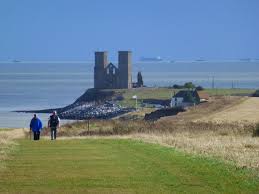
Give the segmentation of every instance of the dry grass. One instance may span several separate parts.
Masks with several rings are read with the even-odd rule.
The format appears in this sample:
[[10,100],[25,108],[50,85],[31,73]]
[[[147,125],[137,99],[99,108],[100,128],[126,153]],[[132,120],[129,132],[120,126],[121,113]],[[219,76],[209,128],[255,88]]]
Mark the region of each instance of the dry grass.
[[244,102],[247,98],[246,97],[232,96],[213,96],[212,98],[211,96],[209,102],[203,103],[197,106],[189,108],[186,112],[182,112],[177,115],[178,116],[172,116],[163,118],[160,120],[167,120],[182,121],[199,120],[202,118],[206,119],[210,115],[212,115],[220,112],[240,104]]
[[[154,141],[161,144],[172,146],[187,152],[191,153],[214,156],[229,161],[234,162],[238,167],[242,167],[255,168],[259,171],[259,141],[258,137],[253,137],[254,132],[256,129],[256,124],[252,123],[244,122],[226,122],[222,123],[208,122],[196,122],[190,121],[177,123],[172,121],[165,121],[160,123],[164,129],[165,133],[159,133],[157,132],[144,135],[142,134],[134,134],[139,138]],[[171,126],[171,130],[165,130],[168,126]]]
[[182,133],[166,134],[142,134],[138,133],[131,136],[135,139],[140,139],[149,142],[158,143],[163,145],[170,146],[174,147],[186,152],[191,153],[216,157],[228,161],[235,163],[238,167],[247,168],[254,168],[259,170],[259,143],[258,138],[253,138],[250,136],[222,136],[218,134],[212,133],[195,134],[187,132]]
[[59,134],[65,138],[95,138],[99,137],[114,138],[127,138],[140,139],[149,142],[156,143],[177,148],[186,152],[211,156],[223,159],[227,161],[233,162],[239,167],[255,168],[255,169],[259,170],[259,141],[258,137],[253,137],[253,134],[256,129],[256,124],[244,122],[239,122],[222,123],[194,121],[177,122],[170,120],[159,121],[154,123],[141,121],[127,121],[112,120],[108,121],[90,121],[90,129],[88,132],[87,122],[79,122],[75,124],[70,124],[66,125],[60,129]]
[[24,130],[22,129],[15,129],[13,130],[6,130],[0,131],[0,171],[3,167],[4,169],[4,160],[8,158],[8,153],[9,153],[14,149],[17,144],[14,140],[19,138],[24,137]]
[[[125,135],[135,133],[173,133],[180,133],[187,132],[195,134],[195,133],[204,134],[202,133],[213,132],[222,136],[243,136],[247,135],[252,137],[256,128],[256,124],[252,123],[244,122],[221,122],[217,123],[215,122],[191,121],[177,122],[173,120],[160,120],[156,122],[148,122],[140,120],[132,121],[128,120],[101,120],[94,120],[90,121],[89,130],[87,121],[78,122],[70,124],[66,124],[59,129],[59,136],[74,136],[97,135]],[[49,135],[49,129],[44,129],[43,135]]]
[[[68,137],[73,137],[82,138],[89,137],[126,138],[141,139],[148,142],[158,143],[163,145],[175,147],[186,152],[211,156],[223,159],[227,161],[233,162],[239,167],[245,167],[259,169],[259,141],[258,137],[254,137],[257,133],[258,127],[255,122],[241,120],[239,115],[238,120],[231,120],[225,119],[223,123],[210,119],[211,115],[221,115],[221,113],[230,111],[235,112],[239,112],[242,114],[249,112],[250,108],[243,108],[247,105],[251,106],[254,102],[254,99],[239,97],[229,97],[219,96],[211,99],[210,103],[205,103],[199,106],[194,107],[183,113],[175,117],[167,117],[155,122],[147,122],[139,120],[132,121],[126,120],[90,121],[89,131],[87,122],[79,122],[72,124],[68,124],[62,127],[59,131],[59,136]],[[49,130],[45,130],[45,135],[49,135]],[[225,115],[221,118],[228,118]],[[202,117],[205,119],[197,119]]]
[[201,119],[202,120],[207,121],[205,120],[220,122],[234,122],[238,121],[255,122],[259,122],[259,98],[255,97],[246,97],[242,102],[234,106],[232,106],[216,113],[210,115]]

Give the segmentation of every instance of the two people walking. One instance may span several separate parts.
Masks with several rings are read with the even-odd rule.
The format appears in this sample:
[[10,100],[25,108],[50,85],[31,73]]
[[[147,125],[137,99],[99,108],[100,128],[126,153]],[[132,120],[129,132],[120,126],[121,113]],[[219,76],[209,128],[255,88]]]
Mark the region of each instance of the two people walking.
[[[53,111],[53,114],[49,117],[48,124],[48,128],[50,128],[51,136],[51,140],[55,140],[57,136],[57,130],[60,126],[60,120],[58,116],[56,111]],[[40,135],[42,128],[42,123],[40,119],[38,118],[36,114],[33,115],[35,116],[31,119],[30,126],[30,139],[31,137],[31,130],[33,133],[33,139],[36,140],[40,140]]]

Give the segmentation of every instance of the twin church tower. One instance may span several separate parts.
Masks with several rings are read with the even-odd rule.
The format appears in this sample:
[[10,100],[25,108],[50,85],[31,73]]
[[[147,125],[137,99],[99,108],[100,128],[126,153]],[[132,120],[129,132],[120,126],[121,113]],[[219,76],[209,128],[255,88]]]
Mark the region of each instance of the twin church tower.
[[108,60],[108,55],[106,51],[102,52],[95,52],[95,57],[94,78],[94,88],[99,89],[123,89],[132,88],[132,72],[131,67],[132,59],[132,52],[130,51],[119,51],[118,54],[118,67],[116,67],[113,63],[109,63]]

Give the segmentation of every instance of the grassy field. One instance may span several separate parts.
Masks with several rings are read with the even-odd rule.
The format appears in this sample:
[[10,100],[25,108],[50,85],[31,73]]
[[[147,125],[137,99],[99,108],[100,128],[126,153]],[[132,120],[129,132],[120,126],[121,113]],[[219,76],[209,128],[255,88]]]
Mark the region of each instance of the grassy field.
[[214,95],[223,95],[227,96],[229,95],[236,96],[241,95],[241,96],[245,95],[244,96],[253,94],[256,91],[253,89],[224,89],[220,88],[218,89],[205,89],[206,92],[213,96]]
[[[133,97],[131,96],[137,95],[139,100],[139,106],[142,101],[143,100],[148,99],[152,99],[167,100],[171,98],[171,96],[178,92],[180,90],[168,88],[134,88],[136,89],[131,89],[127,90],[123,89],[117,90],[112,90],[117,93],[121,93],[124,98],[125,99],[119,103],[122,105],[135,107],[135,100],[131,98]],[[225,96],[246,95],[250,95],[252,94],[256,91],[252,89],[207,89],[203,90],[206,91],[209,95],[214,96],[216,95],[221,96]]]
[[[66,137],[79,137],[86,136],[93,137],[104,136],[125,137],[133,139],[139,139],[148,142],[158,143],[162,145],[171,146],[188,153],[209,156],[222,159],[235,164],[239,168],[251,168],[256,169],[259,173],[259,137],[254,137],[257,128],[255,124],[246,122],[244,123],[239,122],[227,123],[219,123],[203,121],[195,121],[187,120],[179,121],[169,118],[165,118],[154,123],[137,120],[131,121],[118,120],[100,121],[90,121],[90,127],[88,132],[87,122],[80,122],[64,125],[59,130],[59,135]],[[44,130],[44,134],[49,136],[49,130]]]
[[259,98],[255,97],[247,97],[249,98],[244,98],[244,100],[240,103],[234,106],[232,106],[221,111],[214,113],[212,111],[212,114],[206,116],[201,119],[207,121],[228,122],[239,122],[243,121],[255,123],[255,122],[259,122],[259,108],[258,110],[259,104]]
[[[259,102],[258,98],[234,96],[212,96],[210,101],[188,109],[188,111],[178,114],[177,116],[165,117],[155,122],[148,122],[138,119],[124,119],[104,120],[90,120],[89,131],[87,122],[79,122],[64,125],[59,131],[59,135],[67,137],[88,136],[126,136],[133,139],[140,139],[146,142],[151,142],[174,147],[188,153],[208,156],[221,159],[233,163],[239,168],[251,168],[256,169],[259,173],[259,141],[255,134],[258,134],[256,124],[258,122],[259,114],[258,112]],[[144,111],[138,111],[131,114],[142,114]],[[49,130],[45,130],[43,134],[48,135]]]
[[43,193],[141,193],[244,193],[259,193],[259,181],[250,172],[243,170],[238,170],[234,167],[215,160],[195,157],[178,152],[172,149],[153,144],[147,144],[139,141],[111,139],[82,139],[80,140],[68,140],[50,141],[44,140],[37,142],[26,140],[19,140],[19,150],[13,152],[10,158],[7,162],[7,167],[5,171],[1,172],[0,187],[0,193],[30,193],[34,192]]
[[131,89],[127,90],[123,89],[117,90],[113,90],[117,93],[121,93],[124,99],[120,103],[121,105],[135,107],[135,100],[131,98],[133,97],[131,96],[137,95],[138,99],[138,105],[140,105],[142,101],[142,100],[149,99],[154,99],[165,100],[170,99],[174,91],[178,91],[166,88],[134,88],[136,89]]

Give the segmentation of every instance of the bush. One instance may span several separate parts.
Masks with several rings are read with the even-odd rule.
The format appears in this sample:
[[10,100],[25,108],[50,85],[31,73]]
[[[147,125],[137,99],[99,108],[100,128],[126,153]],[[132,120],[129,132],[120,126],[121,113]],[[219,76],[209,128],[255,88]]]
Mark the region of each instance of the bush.
[[253,137],[259,137],[259,123],[257,123],[255,128],[253,132]]
[[196,89],[197,91],[201,91],[205,89],[201,86],[197,86]]
[[254,94],[253,93],[253,97],[259,97],[259,90],[256,90]]
[[[183,85],[174,84],[172,87],[175,89],[182,89],[187,88],[188,89],[192,89],[196,87],[192,82],[188,82]],[[201,87],[203,89],[200,85],[199,87]]]
[[195,88],[195,86],[192,82],[188,82],[184,84],[184,88],[186,88],[190,89]]
[[124,100],[124,98],[121,94],[120,96],[117,96],[115,100],[120,101]]
[[182,85],[174,84],[173,87],[175,89],[183,89],[184,87]]

